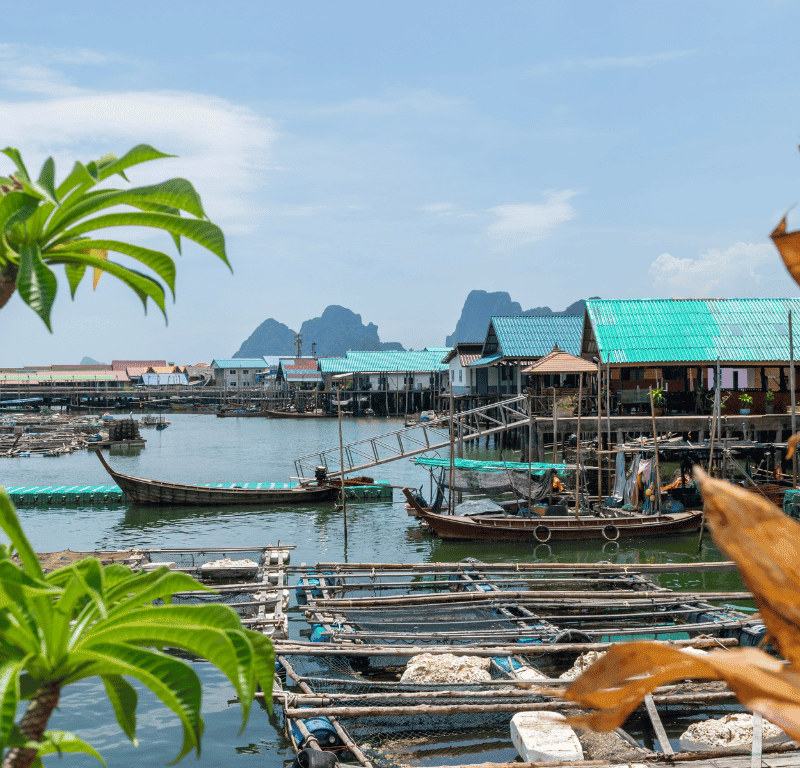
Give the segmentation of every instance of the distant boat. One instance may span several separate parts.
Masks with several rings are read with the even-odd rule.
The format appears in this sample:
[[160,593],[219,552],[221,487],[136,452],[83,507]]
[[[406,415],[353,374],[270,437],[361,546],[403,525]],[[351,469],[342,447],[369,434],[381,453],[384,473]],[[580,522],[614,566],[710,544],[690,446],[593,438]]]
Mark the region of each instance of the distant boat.
[[321,485],[300,485],[289,489],[221,487],[181,484],[135,477],[119,473],[112,469],[99,452],[95,452],[106,470],[125,494],[128,501],[133,503],[164,506],[230,506],[247,504],[280,505],[304,503],[314,503],[334,500],[340,489],[328,483]]
[[263,413],[270,418],[330,418],[328,415],[322,412],[310,412],[290,411],[268,410]]
[[216,410],[215,415],[220,418],[231,417],[264,417],[269,415],[270,411],[256,410],[229,410]]

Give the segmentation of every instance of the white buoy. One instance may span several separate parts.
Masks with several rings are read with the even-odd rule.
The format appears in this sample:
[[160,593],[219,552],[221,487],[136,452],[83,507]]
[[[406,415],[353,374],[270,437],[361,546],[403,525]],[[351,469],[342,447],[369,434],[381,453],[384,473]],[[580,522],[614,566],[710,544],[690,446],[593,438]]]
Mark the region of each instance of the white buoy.
[[512,718],[510,727],[512,742],[524,762],[559,761],[570,762],[584,759],[582,747],[572,727],[567,724],[564,716],[555,712],[519,712]]

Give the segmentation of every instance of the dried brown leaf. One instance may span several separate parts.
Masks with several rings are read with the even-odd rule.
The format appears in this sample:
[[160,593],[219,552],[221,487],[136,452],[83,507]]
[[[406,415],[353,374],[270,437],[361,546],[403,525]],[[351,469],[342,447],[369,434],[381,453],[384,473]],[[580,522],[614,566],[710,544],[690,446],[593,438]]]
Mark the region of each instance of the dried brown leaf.
[[800,432],[790,437],[787,443],[787,449],[786,460],[791,459],[797,449],[798,444],[800,441]]
[[[612,647],[604,658],[591,667],[565,691],[564,697],[588,708],[599,710],[586,716],[570,719],[576,725],[606,732],[621,725],[642,702],[647,694],[663,684],[686,678],[724,680],[744,705],[778,725],[794,738],[800,738],[800,675],[788,665],[756,649],[743,649],[731,651],[718,651],[700,656],[652,642],[635,642]],[[652,665],[643,677],[642,667]]]
[[800,670],[800,524],[788,516],[764,498],[746,491],[741,487],[710,478],[696,466],[694,473],[704,498],[706,519],[716,545],[731,559],[736,562],[744,582],[753,595],[764,621],[780,652]]
[[781,221],[773,231],[770,236],[779,252],[786,267],[796,282],[800,285],[800,231],[786,233],[786,216],[784,216]]

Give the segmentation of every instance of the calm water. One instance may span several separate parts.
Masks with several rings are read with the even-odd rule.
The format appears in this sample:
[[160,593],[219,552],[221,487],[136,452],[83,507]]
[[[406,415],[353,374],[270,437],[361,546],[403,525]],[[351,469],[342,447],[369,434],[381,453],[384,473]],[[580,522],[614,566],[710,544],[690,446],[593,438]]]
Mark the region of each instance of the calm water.
[[[230,547],[293,543],[292,564],[338,561],[363,562],[453,562],[468,556],[495,562],[537,561],[688,562],[698,560],[696,534],[663,540],[542,545],[444,543],[420,532],[415,521],[407,516],[397,490],[394,504],[348,504],[348,545],[344,545],[341,515],[329,504],[307,507],[243,507],[214,510],[199,508],[73,508],[18,511],[24,527],[37,551],[113,549],[135,547]],[[335,420],[306,421],[218,418],[202,415],[168,415],[173,424],[165,431],[142,430],[148,446],[137,453],[113,453],[108,461],[122,473],[187,483],[285,481],[295,474],[293,461],[297,456],[338,446],[338,427]],[[139,747],[134,749],[116,725],[100,685],[88,682],[69,687],[49,728],[71,730],[99,749],[110,766],[162,766],[175,757],[182,736],[174,718],[144,690],[139,694]],[[228,705],[233,691],[223,676],[200,662],[195,666],[203,681],[206,730],[201,761],[204,766],[282,766],[293,758],[276,720],[255,709],[245,730],[239,735],[240,713],[237,705]],[[93,453],[81,452],[59,458],[19,458],[0,461],[0,486],[106,484],[112,483]],[[405,459],[369,470],[377,479],[420,488],[428,495],[428,473]],[[693,574],[658,579],[666,586],[687,589],[740,589],[736,574]],[[402,428],[402,420],[377,419],[344,420],[344,443]],[[722,559],[706,538],[700,560]],[[297,636],[305,625],[290,607],[291,633]],[[89,758],[65,756],[60,763],[68,767],[88,764]],[[495,455],[467,450],[467,458]],[[196,763],[190,755],[183,764]]]

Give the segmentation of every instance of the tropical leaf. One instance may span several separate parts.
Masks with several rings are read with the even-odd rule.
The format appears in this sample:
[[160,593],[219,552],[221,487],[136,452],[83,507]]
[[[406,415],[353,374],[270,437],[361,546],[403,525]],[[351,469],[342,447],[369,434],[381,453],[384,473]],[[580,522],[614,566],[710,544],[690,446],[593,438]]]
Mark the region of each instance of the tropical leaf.
[[77,289],[85,274],[86,269],[86,265],[81,263],[74,263],[70,262],[64,264],[65,271],[70,289],[71,297],[74,301],[75,294]]
[[42,579],[44,575],[40,563],[21,526],[14,507],[8,495],[4,489],[0,488],[0,526],[19,555],[23,566],[27,574],[37,579]]
[[34,743],[29,745],[38,747],[38,758],[50,754],[75,753],[81,753],[89,755],[95,758],[104,766],[107,764],[99,753],[90,745],[77,737],[71,733],[63,731],[45,731],[42,741],[39,745]]
[[176,217],[168,214],[144,212],[123,212],[103,215],[92,218],[78,224],[60,235],[58,239],[48,244],[46,250],[50,249],[54,246],[68,242],[77,236],[92,231],[117,226],[140,226],[156,228],[190,239],[214,253],[230,267],[225,252],[224,236],[220,228],[209,221]]
[[55,205],[59,204],[57,192],[55,186],[55,164],[53,158],[49,157],[45,162],[43,166],[37,181],[38,187],[46,192],[51,202]]
[[25,166],[21,155],[17,149],[11,147],[7,147],[3,150],[1,150],[3,154],[7,155],[16,165],[18,170],[14,177],[18,178],[21,182],[30,181],[30,177]]
[[48,264],[83,264],[111,274],[133,289],[143,303],[145,310],[147,309],[147,299],[151,298],[157,305],[166,317],[165,300],[165,292],[159,283],[149,276],[110,260],[104,260],[92,255],[88,252],[60,249],[48,255]]
[[109,700],[112,704],[118,724],[134,745],[138,746],[136,735],[136,709],[138,702],[138,695],[134,687],[129,684],[121,675],[102,675],[102,679]]
[[13,727],[18,703],[17,690],[18,680],[24,666],[23,661],[4,661],[0,667],[0,752],[7,741]]
[[19,269],[17,274],[16,285],[21,298],[37,313],[51,332],[50,313],[57,290],[57,281],[55,276],[42,259],[39,246],[26,244],[21,247],[19,252],[20,258]]
[[118,174],[125,178],[123,171],[136,165],[153,160],[165,158],[171,158],[177,156],[163,153],[151,146],[146,144],[141,144],[134,147],[126,153],[123,157],[118,159],[112,155],[108,156],[113,159],[109,162],[103,164],[98,173],[98,180],[103,180],[114,174]]
[[200,713],[202,692],[199,679],[193,669],[183,662],[161,653],[117,643],[94,647],[88,651],[80,650],[72,653],[72,663],[84,667],[79,677],[70,674],[64,679],[65,684],[87,676],[100,675],[122,675],[136,678],[151,690],[180,719],[183,729],[184,737],[177,761],[194,748],[200,755],[200,741],[202,733],[202,720]]

